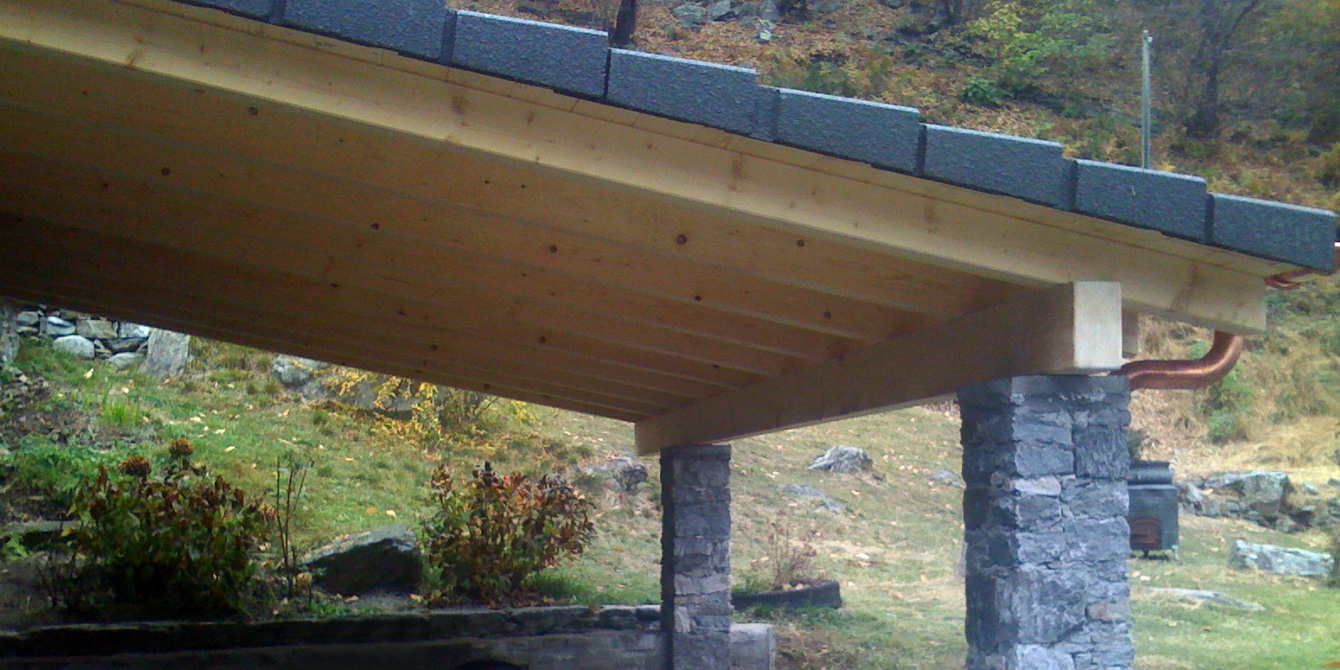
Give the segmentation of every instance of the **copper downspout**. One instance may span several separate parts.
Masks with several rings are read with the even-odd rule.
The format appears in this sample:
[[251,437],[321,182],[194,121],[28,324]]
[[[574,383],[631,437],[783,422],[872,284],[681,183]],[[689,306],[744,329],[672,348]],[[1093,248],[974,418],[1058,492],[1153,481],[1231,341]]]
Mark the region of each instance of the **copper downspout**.
[[1144,360],[1127,363],[1114,373],[1127,376],[1131,389],[1190,390],[1204,388],[1221,379],[1229,373],[1243,351],[1245,340],[1242,336],[1221,331],[1215,331],[1212,345],[1208,353],[1202,358],[1193,360]]
[[[1144,360],[1127,363],[1114,373],[1127,376],[1131,389],[1190,390],[1204,388],[1226,376],[1234,366],[1243,351],[1245,340],[1242,336],[1216,330],[1211,348],[1204,357],[1194,360]],[[1311,274],[1326,274],[1312,269],[1299,269],[1281,273],[1265,278],[1266,285],[1279,290],[1294,290],[1303,285],[1298,280]],[[1340,240],[1333,245],[1333,251],[1340,266]]]

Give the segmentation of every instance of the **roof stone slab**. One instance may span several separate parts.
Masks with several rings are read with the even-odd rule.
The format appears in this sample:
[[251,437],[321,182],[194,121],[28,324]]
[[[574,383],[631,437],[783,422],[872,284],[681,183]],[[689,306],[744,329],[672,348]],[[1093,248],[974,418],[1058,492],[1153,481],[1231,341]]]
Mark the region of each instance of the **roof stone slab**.
[[607,47],[607,34],[586,29],[442,8],[440,0],[186,0],[196,4],[396,52],[414,58],[447,64],[673,119],[707,126],[954,184],[1157,231],[1203,244],[1318,270],[1332,270],[1335,213],[1213,194],[1223,213],[1216,219],[1201,178],[1063,157],[1058,143],[928,124],[910,125],[916,110],[756,84],[753,70]]

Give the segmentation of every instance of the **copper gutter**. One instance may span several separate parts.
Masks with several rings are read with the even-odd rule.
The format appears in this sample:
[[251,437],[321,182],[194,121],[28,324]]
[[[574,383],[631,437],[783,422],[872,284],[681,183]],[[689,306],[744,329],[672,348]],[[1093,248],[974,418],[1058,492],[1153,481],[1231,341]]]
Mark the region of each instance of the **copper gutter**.
[[1212,345],[1208,353],[1202,358],[1193,360],[1144,360],[1127,363],[1114,373],[1124,375],[1128,378],[1131,389],[1190,390],[1204,388],[1226,376],[1236,363],[1244,348],[1245,338],[1239,335],[1221,331],[1215,331]]
[[[1298,289],[1302,284],[1298,279],[1314,274],[1331,274],[1317,270],[1307,269],[1297,269],[1280,273],[1266,278],[1264,283],[1273,288],[1286,291]],[[1333,244],[1333,253],[1336,257],[1337,265],[1340,265],[1340,240]]]
[[[1127,376],[1131,389],[1190,390],[1204,388],[1226,376],[1234,366],[1243,351],[1245,340],[1242,336],[1221,331],[1215,331],[1212,346],[1204,357],[1194,360],[1144,360],[1127,363],[1114,373]],[[1309,269],[1295,269],[1264,278],[1267,286],[1280,290],[1295,290],[1303,284],[1298,280],[1312,274],[1329,274]],[[1340,240],[1333,245],[1333,251],[1340,265]]]

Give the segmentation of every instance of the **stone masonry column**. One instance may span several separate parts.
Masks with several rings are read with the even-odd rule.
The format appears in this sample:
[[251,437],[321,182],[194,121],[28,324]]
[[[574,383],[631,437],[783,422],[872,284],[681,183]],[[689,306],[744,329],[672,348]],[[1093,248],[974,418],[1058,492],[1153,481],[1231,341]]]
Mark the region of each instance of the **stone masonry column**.
[[965,629],[969,647],[966,670],[1129,670],[1133,662],[1127,570],[1129,547],[1127,476],[1129,461],[1127,438],[1129,387],[1124,376],[1055,375],[1010,378],[966,386],[959,391],[962,417],[967,612]]
[[730,666],[730,631],[732,607],[730,597],[730,445],[676,446],[661,451],[663,525],[662,530],[662,630],[666,631],[667,670],[728,670]]

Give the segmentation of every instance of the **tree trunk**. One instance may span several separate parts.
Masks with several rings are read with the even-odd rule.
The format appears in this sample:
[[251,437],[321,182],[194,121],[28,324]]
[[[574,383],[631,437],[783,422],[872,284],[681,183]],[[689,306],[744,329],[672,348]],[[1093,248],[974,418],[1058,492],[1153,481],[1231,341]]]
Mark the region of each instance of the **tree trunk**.
[[609,37],[610,45],[617,48],[626,48],[632,45],[636,26],[637,0],[621,0],[617,14],[614,28]]

